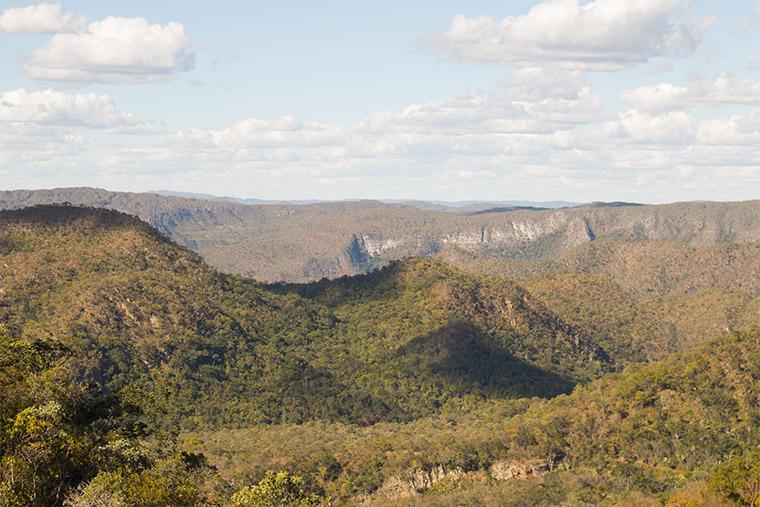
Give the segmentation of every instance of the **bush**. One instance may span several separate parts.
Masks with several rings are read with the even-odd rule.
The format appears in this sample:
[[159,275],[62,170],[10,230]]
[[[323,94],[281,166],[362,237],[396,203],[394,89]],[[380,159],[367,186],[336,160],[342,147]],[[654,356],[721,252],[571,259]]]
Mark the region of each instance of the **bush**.
[[709,484],[711,489],[727,499],[742,505],[754,507],[760,504],[760,452],[753,451],[732,459],[715,467],[712,472]]
[[301,477],[290,474],[286,471],[275,471],[269,470],[258,484],[251,486],[245,487],[234,494],[231,500],[231,507],[267,507],[290,506],[318,505],[321,499],[317,494],[309,492],[304,489],[304,481]]

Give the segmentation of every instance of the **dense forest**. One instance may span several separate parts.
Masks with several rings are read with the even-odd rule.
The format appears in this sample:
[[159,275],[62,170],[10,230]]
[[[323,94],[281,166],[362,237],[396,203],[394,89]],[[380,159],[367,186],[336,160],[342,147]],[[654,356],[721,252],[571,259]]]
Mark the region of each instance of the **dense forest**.
[[145,506],[353,505],[599,505],[756,505],[760,494],[760,343],[756,245],[698,246],[606,241],[593,242],[594,255],[570,249],[547,261],[479,261],[456,249],[434,259],[397,260],[371,273],[304,284],[267,284],[214,270],[200,257],[133,216],[104,209],[43,205],[0,213],[0,505]]

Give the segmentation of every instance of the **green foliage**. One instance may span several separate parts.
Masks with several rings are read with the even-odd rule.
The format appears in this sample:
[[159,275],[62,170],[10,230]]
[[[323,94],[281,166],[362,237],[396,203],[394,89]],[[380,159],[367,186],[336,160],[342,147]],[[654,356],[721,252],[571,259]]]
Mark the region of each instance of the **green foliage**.
[[714,467],[709,482],[710,488],[730,500],[738,504],[753,507],[760,505],[760,451],[752,451],[731,459]]
[[213,495],[202,482],[210,470],[202,456],[186,453],[174,458],[171,442],[161,441],[158,452],[149,450],[136,436],[145,436],[137,422],[140,410],[130,400],[130,393],[105,393],[80,381],[75,363],[60,343],[38,340],[33,342],[13,337],[5,330],[0,347],[3,367],[0,371],[0,459],[0,506],[50,505],[103,506],[185,506],[206,504]]
[[[641,498],[630,500],[634,506],[642,498],[663,500],[690,481],[703,478],[715,463],[760,445],[760,399],[752,386],[760,385],[760,341],[756,332],[720,338],[709,344],[655,363],[634,366],[575,389],[572,394],[551,399],[452,408],[444,414],[407,423],[378,424],[367,427],[326,423],[253,427],[248,429],[201,432],[188,436],[185,444],[208,455],[224,473],[237,477],[257,476],[284,463],[294,473],[315,479],[328,495],[339,500],[375,492],[389,477],[402,475],[408,470],[429,468],[436,465],[468,471],[487,483],[488,470],[495,461],[555,463],[563,483],[551,485],[550,497],[533,498],[567,498],[569,504],[602,504],[606,497],[611,505],[635,493]],[[504,492],[504,505],[532,505],[528,499],[540,491],[520,492],[522,504]],[[476,481],[468,486],[481,499],[492,490]],[[446,501],[431,498],[433,504],[446,505]],[[451,499],[445,491],[440,497]],[[501,505],[495,501],[484,505]]]
[[300,477],[292,475],[285,471],[268,471],[262,479],[256,485],[245,487],[235,493],[231,498],[230,507],[267,507],[316,505],[320,504],[320,497],[315,493],[307,492],[304,488],[304,480]]
[[593,378],[611,368],[605,354],[582,329],[568,325],[514,284],[502,280],[471,276],[436,261],[408,261],[397,263],[370,275],[300,286],[262,286],[251,281],[214,272],[195,255],[165,240],[144,223],[125,215],[102,210],[44,206],[1,214],[0,239],[13,246],[2,260],[10,268],[0,276],[3,288],[0,322],[30,341],[64,345],[82,379],[113,393],[138,392],[145,422],[155,429],[169,430],[284,422],[297,423],[318,419],[364,424],[382,421],[405,421],[435,413],[451,401],[471,396],[481,400],[530,396],[550,396],[570,391],[575,383]]
[[138,469],[122,469],[111,471],[102,471],[67,500],[67,507],[94,507],[100,505],[147,507],[170,507],[197,506],[209,504],[208,491],[204,491],[203,476],[209,472],[203,464],[193,464],[184,459],[173,457],[155,461],[150,468]]
[[83,416],[92,404],[87,398],[85,390],[65,368],[53,362],[51,357],[57,355],[38,344],[12,338],[7,334],[1,337],[0,354],[4,363],[0,375],[0,438],[0,504],[9,505],[49,504],[61,500],[69,488],[91,473],[93,466],[91,452],[97,437],[72,419],[71,415]]

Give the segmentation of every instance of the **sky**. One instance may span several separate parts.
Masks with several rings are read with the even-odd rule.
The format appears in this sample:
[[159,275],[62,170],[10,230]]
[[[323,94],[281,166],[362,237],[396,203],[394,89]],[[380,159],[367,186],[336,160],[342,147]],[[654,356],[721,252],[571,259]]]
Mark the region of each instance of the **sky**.
[[170,190],[263,199],[355,199],[639,201],[654,203],[678,201],[760,199],[760,0],[642,0],[448,1],[444,0],[364,1],[67,1],[56,3],[0,0],[0,189],[88,186],[130,191]]

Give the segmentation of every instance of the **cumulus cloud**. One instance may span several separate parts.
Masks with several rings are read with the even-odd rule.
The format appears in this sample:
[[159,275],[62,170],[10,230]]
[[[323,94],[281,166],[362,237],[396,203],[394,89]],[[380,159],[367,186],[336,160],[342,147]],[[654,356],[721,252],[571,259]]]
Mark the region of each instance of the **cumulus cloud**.
[[420,44],[447,58],[458,60],[481,62],[511,62],[519,64],[553,64],[572,69],[617,70],[632,64],[644,62],[653,57],[691,54],[701,42],[703,34],[714,19],[706,19],[698,23],[672,22],[670,18],[679,5],[679,0],[641,0],[634,2],[614,0],[593,0],[583,5],[578,0],[547,0],[535,6],[524,16],[510,16],[498,21],[486,16],[471,18],[462,15],[455,16],[448,31],[423,38]]
[[[188,129],[169,136],[162,145],[167,157],[188,157],[227,164],[265,162],[281,163],[293,167],[327,168],[332,171],[340,167],[358,168],[379,165],[390,169],[398,164],[443,166],[461,157],[485,163],[504,157],[512,158],[539,152],[549,146],[560,148],[573,140],[569,131],[578,126],[595,122],[604,114],[601,98],[591,92],[582,75],[562,76],[548,72],[523,69],[490,93],[462,93],[452,99],[411,105],[397,111],[377,112],[350,126],[301,121],[289,116],[273,121],[246,119],[220,129]],[[536,95],[530,88],[530,83],[555,90],[546,97]],[[556,85],[564,80],[562,90]]]
[[727,118],[720,118],[707,120],[702,123],[697,134],[697,141],[703,144],[712,145],[737,146],[735,145],[757,146],[760,142],[760,109],[755,109],[748,116],[735,115]]
[[652,113],[659,113],[685,106],[684,100],[689,93],[688,87],[674,85],[670,83],[661,83],[656,85],[650,85],[624,90],[620,92],[620,98],[623,103],[640,110]]
[[228,163],[266,161],[325,167],[362,167],[379,164],[390,167],[398,163],[422,166],[426,164],[444,165],[461,157],[488,164],[502,157],[518,157],[539,152],[549,146],[560,148],[573,142],[569,131],[578,126],[594,122],[604,115],[601,98],[592,93],[580,74],[566,81],[562,90],[558,90],[546,97],[535,96],[530,90],[529,82],[542,83],[548,87],[561,78],[553,74],[523,70],[493,92],[478,94],[462,93],[452,99],[411,105],[401,110],[375,113],[351,126],[346,126],[300,121],[289,116],[275,121],[247,119],[221,129],[188,129],[170,136],[164,144],[169,156],[191,156]]
[[193,129],[180,132],[171,137],[171,141],[189,149],[214,147],[222,149],[273,148],[284,148],[290,146],[322,146],[340,144],[343,133],[341,128],[327,124],[323,124],[312,122],[303,122],[291,116],[287,116],[275,121],[249,119],[237,122],[226,128],[218,130]]
[[25,73],[32,79],[63,81],[143,83],[164,79],[176,73],[191,70],[194,66],[194,56],[190,51],[189,37],[180,23],[172,22],[165,25],[150,24],[143,18],[108,17],[102,20],[91,23],[82,32],[56,34],[50,40],[47,46],[31,54],[25,64]]
[[141,121],[133,114],[120,111],[115,105],[111,97],[106,94],[91,93],[83,94],[69,94],[51,89],[40,91],[28,91],[23,89],[0,92],[0,123],[6,124],[6,128],[59,127],[101,129],[112,132],[129,133],[147,133],[155,130],[151,126]]
[[699,81],[693,81],[684,86],[679,86],[668,83],[662,83],[655,85],[649,85],[621,91],[620,96],[622,102],[633,108],[651,113],[680,110],[701,106],[744,105],[753,105],[760,104],[760,83],[751,79],[735,79],[723,74],[711,82]]
[[[0,167],[8,169],[4,172],[0,169],[3,182],[10,187],[30,187],[29,178],[34,174],[36,184],[50,186],[56,181],[71,185],[74,180],[85,184],[98,174],[106,178],[102,184],[107,185],[108,160],[114,152],[126,168],[130,151],[124,144],[124,138],[119,134],[157,134],[161,131],[154,126],[141,120],[135,115],[118,109],[109,95],[96,93],[66,93],[54,90],[30,91],[18,89],[0,92]],[[153,139],[150,135],[130,136],[137,143]]]
[[636,142],[652,144],[675,143],[686,143],[693,137],[695,131],[694,120],[688,112],[676,111],[653,115],[635,110],[631,110],[620,114],[619,119],[604,124],[604,130],[606,134],[613,137],[626,138]]
[[63,11],[60,4],[49,4],[44,3],[25,7],[11,8],[5,10],[0,16],[0,32],[15,33],[48,33],[77,32],[84,28],[86,21],[84,16],[78,17],[71,13]]
[[[207,173],[257,185],[258,190],[309,196],[317,192],[370,193],[393,184],[429,195],[460,185],[492,197],[505,189],[519,188],[524,192],[539,185],[542,191],[557,196],[595,195],[601,197],[674,198],[668,191],[693,185],[727,196],[737,196],[760,177],[760,108],[722,118],[702,118],[687,111],[656,107],[649,111],[632,109],[613,115],[589,89],[582,73],[520,68],[492,92],[480,94],[463,93],[448,100],[411,105],[398,111],[378,112],[350,126],[305,122],[289,117],[274,121],[248,119],[220,129],[191,129],[169,136],[155,149],[111,155],[110,164],[129,166],[136,159],[182,172],[193,166],[197,178]],[[712,82],[712,100],[730,100],[718,91],[732,87],[719,79]],[[684,87],[672,86],[666,92],[679,98]],[[550,90],[547,94],[531,90],[530,84]],[[744,181],[744,187],[727,182]],[[710,195],[693,195],[689,198],[706,198]]]

